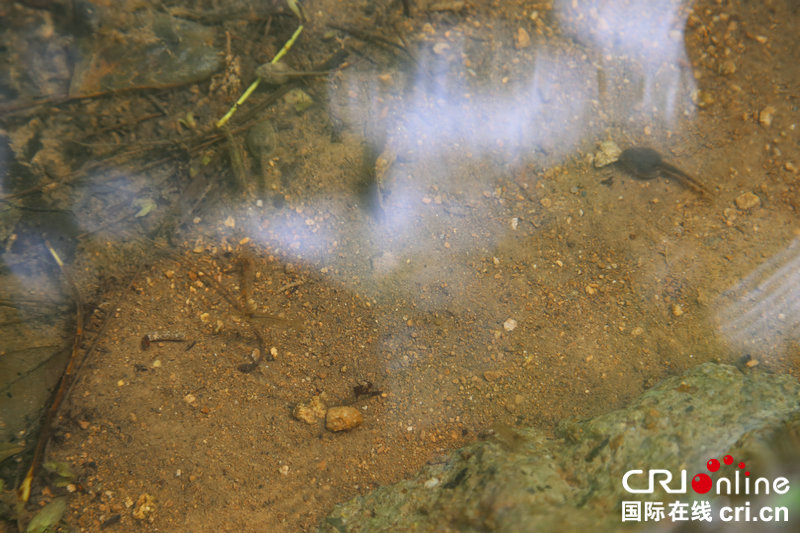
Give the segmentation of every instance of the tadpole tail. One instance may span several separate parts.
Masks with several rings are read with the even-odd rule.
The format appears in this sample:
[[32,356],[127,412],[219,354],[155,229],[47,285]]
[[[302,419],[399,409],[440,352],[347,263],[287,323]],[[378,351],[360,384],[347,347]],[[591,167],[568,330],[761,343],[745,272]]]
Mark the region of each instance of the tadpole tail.
[[711,196],[710,192],[704,185],[694,178],[678,168],[668,163],[662,161],[660,167],[663,172],[669,176],[677,180],[694,191],[704,196],[709,197]]

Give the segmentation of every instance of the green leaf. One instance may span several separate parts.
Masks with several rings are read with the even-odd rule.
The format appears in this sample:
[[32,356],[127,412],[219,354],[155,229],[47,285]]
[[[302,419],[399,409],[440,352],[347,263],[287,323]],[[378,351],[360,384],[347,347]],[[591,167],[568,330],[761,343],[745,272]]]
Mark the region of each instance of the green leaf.
[[24,445],[17,443],[4,442],[0,442],[0,463],[6,459],[23,451],[24,449]]
[[313,105],[313,98],[300,88],[294,88],[284,95],[284,100],[290,105],[294,107],[295,111],[301,113]]
[[133,201],[133,205],[141,209],[135,214],[135,217],[144,217],[158,205],[150,198],[140,198]]
[[68,463],[60,461],[47,461],[42,465],[44,469],[61,477],[67,479],[73,479],[75,475],[72,470],[70,465]]
[[67,506],[67,500],[64,496],[53,500],[40,510],[33,518],[26,528],[26,533],[45,533],[54,532],[56,527],[65,513]]

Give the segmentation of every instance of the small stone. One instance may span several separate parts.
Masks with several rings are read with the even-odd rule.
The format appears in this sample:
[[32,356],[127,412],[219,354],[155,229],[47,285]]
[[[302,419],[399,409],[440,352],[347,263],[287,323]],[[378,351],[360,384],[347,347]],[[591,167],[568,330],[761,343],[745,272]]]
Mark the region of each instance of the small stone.
[[728,226],[732,225],[738,217],[738,212],[735,208],[728,207],[723,210],[723,215],[725,222]]
[[550,199],[546,197],[540,200],[540,205],[541,203],[542,207],[547,208],[551,207],[552,203],[551,199]]
[[599,150],[594,155],[594,164],[595,168],[601,168],[617,161],[622,152],[619,146],[613,141],[604,141],[599,144]]
[[431,478],[425,481],[424,486],[426,488],[431,489],[439,485],[440,481],[438,478],[434,477]]
[[292,412],[293,417],[298,420],[306,423],[312,425],[326,416],[327,407],[324,400],[325,398],[325,393],[313,397],[306,402],[299,402]]
[[512,318],[508,318],[503,324],[504,329],[509,332],[514,330],[517,327],[518,323],[515,319]]
[[526,48],[531,45],[531,40],[529,35],[527,31],[523,28],[519,27],[514,36],[514,44],[516,49],[522,49]]
[[673,316],[678,317],[685,313],[684,312],[681,305],[676,303],[672,307],[672,312]]
[[155,510],[155,505],[153,497],[148,494],[141,494],[137,500],[132,513],[133,518],[137,520],[146,520]]
[[235,228],[235,220],[232,216],[228,216],[224,222],[224,226],[231,228]]
[[776,109],[774,106],[767,106],[759,112],[759,121],[763,126],[768,127],[770,126],[773,120]]
[[736,71],[736,67],[735,63],[731,60],[724,60],[719,66],[719,72],[721,75],[728,76],[733,75]]
[[347,406],[337,406],[328,409],[326,417],[326,428],[331,431],[336,432],[343,431],[347,431],[359,426],[363,423],[363,415],[355,408]]
[[597,290],[596,287],[595,287],[591,285],[587,285],[585,288],[585,291],[587,295],[592,295],[596,294]]
[[692,93],[691,97],[694,104],[699,108],[704,109],[711,106],[715,102],[715,98],[713,94],[707,91],[701,90],[697,90]]
[[286,104],[294,108],[297,113],[301,113],[308,109],[313,104],[313,100],[311,96],[300,88],[294,88],[285,94],[283,98]]
[[784,164],[785,171],[786,170],[792,173],[797,173],[798,169],[792,162],[788,161]]
[[483,374],[484,379],[488,382],[493,382],[498,380],[503,377],[503,372],[499,371],[485,371]]
[[742,210],[747,210],[751,209],[760,205],[760,198],[753,193],[748,191],[740,195],[735,199],[735,203],[738,208]]
[[450,45],[444,42],[438,42],[433,46],[433,50],[434,54],[439,55],[441,56],[446,54],[450,49]]
[[631,336],[636,337],[640,336],[644,333],[644,329],[638,326],[632,329],[631,332]]

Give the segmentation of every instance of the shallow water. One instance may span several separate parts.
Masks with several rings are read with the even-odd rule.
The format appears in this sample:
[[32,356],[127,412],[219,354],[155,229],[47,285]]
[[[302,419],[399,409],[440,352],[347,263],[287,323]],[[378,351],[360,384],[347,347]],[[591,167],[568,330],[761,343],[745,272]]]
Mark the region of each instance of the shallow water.
[[[335,503],[410,475],[422,465],[496,427],[536,427],[551,431],[563,419],[584,419],[623,406],[655,383],[706,361],[734,362],[744,370],[798,374],[797,311],[794,282],[797,253],[797,121],[796,12],[792,3],[702,2],[578,2],[414,3],[408,18],[396,1],[342,5],[323,0],[305,4],[309,21],[283,60],[295,70],[327,72],[258,88],[221,133],[215,124],[295,31],[299,22],[278,2],[219,14],[209,2],[170,5],[172,16],[208,26],[213,37],[165,37],[146,8],[116,16],[99,11],[69,24],[60,23],[61,8],[7,7],[5,59],[10,66],[2,87],[3,253],[2,441],[34,446],[41,409],[68,353],[82,365],[53,426],[48,458],[70,464],[74,472],[66,521],[73,528],[95,530],[104,522],[126,532],[143,527],[174,530],[310,530]],[[650,146],[709,190],[707,197],[664,176],[640,181],[615,165],[600,166],[604,140],[620,147]],[[119,75],[152,67],[153,43],[168,43],[156,53],[181,58],[182,46],[211,47],[224,60],[214,75],[197,83],[198,66],[181,81]],[[292,417],[296,405],[324,393],[327,406],[350,405],[363,413],[363,426],[338,434]],[[9,484],[23,475],[31,455],[20,454],[3,462],[1,472]],[[135,51],[115,65],[100,53],[109,38]],[[31,501],[38,504],[66,491],[38,477]],[[79,290],[86,337],[73,352],[76,316],[72,288]],[[70,65],[78,69],[93,89],[79,90]],[[184,338],[141,345],[145,334]],[[58,354],[45,367],[35,353]],[[63,271],[50,249],[64,257]]]

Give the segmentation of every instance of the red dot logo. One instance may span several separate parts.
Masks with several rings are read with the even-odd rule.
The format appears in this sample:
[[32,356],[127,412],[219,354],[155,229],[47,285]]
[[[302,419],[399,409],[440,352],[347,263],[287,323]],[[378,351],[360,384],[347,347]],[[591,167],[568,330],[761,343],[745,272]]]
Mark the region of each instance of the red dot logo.
[[712,486],[712,482],[711,477],[704,473],[696,474],[692,479],[691,484],[694,491],[699,494],[703,494],[708,493]]
[[733,458],[731,455],[728,455],[724,456],[723,460],[726,465],[731,465],[733,462]]
[[710,459],[707,463],[707,469],[711,472],[715,472],[720,469],[720,464],[718,460],[716,459]]

